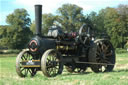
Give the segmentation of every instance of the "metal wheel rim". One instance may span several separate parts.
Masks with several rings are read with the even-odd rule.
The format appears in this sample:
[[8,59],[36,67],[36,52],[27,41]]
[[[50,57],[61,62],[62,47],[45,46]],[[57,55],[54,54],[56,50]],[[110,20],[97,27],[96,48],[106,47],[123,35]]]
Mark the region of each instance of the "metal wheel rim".
[[62,62],[60,60],[60,56],[57,51],[56,51],[52,49],[48,50],[44,53],[44,54],[41,61],[42,65],[41,63],[41,68],[45,76],[49,77],[53,77],[59,74],[61,74],[63,67],[62,69],[63,65],[62,67]]
[[96,42],[97,46],[96,51],[96,56],[94,62],[99,63],[104,63],[104,66],[103,64],[99,65],[91,65],[92,70],[96,72],[105,72],[112,71],[112,70],[114,67],[114,65],[106,65],[109,64],[115,64],[115,56],[114,49],[110,42],[108,41],[100,41]]
[[[110,60],[113,55],[113,50],[111,49],[113,49],[111,45],[109,44],[111,43],[103,42],[99,42],[96,44],[99,44],[97,48],[96,59],[96,61],[100,63],[113,64]],[[101,72],[105,72],[107,69],[108,65],[99,65],[99,71]],[[103,53],[103,57],[102,55]],[[102,58],[103,58],[103,59],[102,60]]]
[[35,75],[37,70],[35,69],[37,68],[28,68],[22,67],[21,62],[24,60],[29,60],[27,59],[32,60],[33,60],[33,58],[28,52],[30,51],[23,51],[17,56],[16,61],[16,70],[17,74],[21,77],[26,77],[27,75],[34,76]]

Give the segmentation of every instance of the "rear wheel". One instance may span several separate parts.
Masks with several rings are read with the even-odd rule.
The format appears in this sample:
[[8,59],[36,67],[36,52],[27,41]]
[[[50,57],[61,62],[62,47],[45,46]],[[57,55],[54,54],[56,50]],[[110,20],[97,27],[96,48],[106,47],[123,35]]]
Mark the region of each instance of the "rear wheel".
[[62,58],[60,54],[59,55],[59,51],[58,53],[57,51],[53,49],[50,49],[46,51],[43,55],[41,61],[41,69],[44,75],[48,77],[53,77],[57,75],[62,73],[63,67]]
[[94,64],[90,65],[91,69],[95,72],[109,72],[113,70],[115,63],[115,52],[113,47],[111,43],[109,42],[111,41],[105,40],[98,40],[96,41],[95,41],[94,45],[91,49],[90,47],[89,58],[89,62],[96,63],[100,63],[98,64]]

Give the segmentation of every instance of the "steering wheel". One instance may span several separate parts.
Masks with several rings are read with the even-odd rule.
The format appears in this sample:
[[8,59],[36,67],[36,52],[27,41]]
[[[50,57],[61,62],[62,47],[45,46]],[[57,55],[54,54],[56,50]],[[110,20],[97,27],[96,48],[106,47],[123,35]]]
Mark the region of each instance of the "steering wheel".
[[82,44],[85,45],[85,44],[87,40],[90,36],[90,27],[85,24],[84,24],[80,27],[79,32],[79,39]]

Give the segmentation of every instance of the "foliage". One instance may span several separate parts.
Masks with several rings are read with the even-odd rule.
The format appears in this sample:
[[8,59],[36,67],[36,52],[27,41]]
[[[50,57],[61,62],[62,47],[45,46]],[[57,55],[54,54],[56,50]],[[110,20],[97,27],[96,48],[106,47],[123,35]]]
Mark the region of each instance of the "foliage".
[[117,48],[116,49],[116,53],[120,54],[123,53],[127,53],[127,49]]
[[98,26],[97,19],[98,21],[98,16],[96,12],[93,11],[88,15],[87,19],[87,23],[89,23],[92,27],[93,25],[93,29],[96,31],[100,31],[98,30]]
[[124,45],[126,40],[128,36],[128,5],[119,5],[117,9],[118,13],[120,17],[119,16],[120,19],[122,32],[121,36],[122,38],[122,48],[124,48]]
[[[85,23],[86,20],[85,17],[82,12],[83,9],[80,7],[76,5],[70,4],[63,4],[65,5],[61,5],[63,6],[57,9],[58,15],[54,15],[50,13],[48,14],[43,14],[42,17],[42,22],[43,20],[42,25],[43,31],[42,29],[42,34],[46,34],[47,33],[49,28],[55,24],[61,27],[62,27],[63,30],[69,32],[74,31],[78,31],[78,30],[81,26],[84,22]],[[31,30],[34,32],[35,32],[34,30],[35,26],[34,21],[31,26]]]
[[[110,37],[111,35],[111,41],[116,49],[116,47],[122,47],[123,49],[124,45],[124,44],[126,40],[124,40],[124,37],[128,36],[126,35],[128,32],[128,30],[125,29],[128,28],[124,26],[124,20],[121,19],[121,15],[119,13],[119,8],[121,12],[121,10],[119,6],[118,10],[114,8],[106,8],[105,11],[106,9],[104,23],[105,30],[106,28],[109,35]],[[124,14],[125,16],[127,15],[125,14]],[[127,17],[126,19],[128,19]],[[128,12],[128,9],[127,10]]]
[[28,18],[29,15],[25,9],[15,9],[13,13],[8,15],[6,19],[6,22],[11,25],[12,25],[14,29],[15,29],[19,27],[23,27],[21,28],[24,29],[29,28],[29,27],[31,23],[31,21],[29,17]]
[[124,47],[128,49],[128,40]]
[[43,31],[42,29],[43,33],[42,31],[43,34],[48,32],[48,29],[56,22],[57,18],[56,16],[50,13],[48,14],[43,14],[42,17],[42,21],[43,21],[42,25]]
[[[50,13],[48,14],[43,14],[42,17],[42,34],[47,34],[48,30],[54,23],[55,21],[56,23],[57,17]],[[30,28],[34,35],[35,33],[35,21],[33,21],[33,22],[30,27]]]
[[31,21],[29,17],[28,17],[29,15],[25,9],[15,9],[13,13],[8,15],[6,19],[6,21],[9,25],[8,26],[3,32],[3,33],[0,34],[5,37],[2,37],[1,41],[2,45],[7,46],[9,48],[19,49],[24,48],[24,47],[28,41],[31,35],[31,32],[29,28],[30,27]]
[[8,28],[9,30],[9,26],[0,26],[0,49],[8,47],[4,44],[8,43],[7,35],[10,35],[8,34],[7,33]]
[[104,26],[107,31],[108,35],[111,36],[111,41],[113,44],[115,48],[119,46],[121,42],[121,33],[122,31],[120,27],[121,25],[118,13],[117,13],[116,9],[112,8],[106,8],[106,10],[104,22],[105,25]]
[[30,29],[33,34],[35,34],[35,30],[36,30],[35,26],[35,22],[34,20],[30,26]]
[[95,29],[97,35],[98,32],[99,33],[106,33],[110,36],[111,40],[112,43],[115,48],[117,48],[118,46],[118,48],[122,47],[123,48],[126,42],[126,41],[128,34],[128,5],[120,5],[116,8],[112,8],[108,7],[104,9],[102,9],[98,12],[100,13],[92,12],[88,15],[88,18],[94,26],[93,28]]
[[58,22],[64,30],[68,32],[73,31],[78,31],[78,30],[83,23],[85,23],[86,19],[85,21],[85,16],[84,16],[82,11],[84,10],[80,7],[76,5],[72,4],[63,4],[65,5],[61,5],[63,6],[59,8],[58,9],[57,11],[59,15],[58,16],[58,21],[57,19]]
[[[65,31],[69,32],[73,31],[78,32],[78,31],[82,24],[87,23],[85,24],[89,25],[94,29],[96,34],[94,35],[98,36],[97,35],[106,33],[110,36],[112,44],[113,44],[114,48],[122,48],[127,46],[126,41],[127,43],[128,31],[128,5],[120,5],[116,8],[112,8],[108,7],[104,9],[102,9],[97,13],[93,11],[90,14],[86,15],[83,14],[83,8],[80,7],[74,4],[63,4],[62,6],[57,9],[57,15],[54,15],[50,13],[48,14],[43,14],[42,17],[42,34],[47,34],[49,28],[55,23],[59,26]],[[13,13],[8,15],[6,20],[9,25],[7,26],[0,26],[0,48],[4,47],[11,48],[15,48],[19,49],[20,48],[24,48],[25,45],[28,41],[32,34],[35,34],[35,22],[33,21],[32,25],[30,20],[29,15],[25,9],[15,9]]]

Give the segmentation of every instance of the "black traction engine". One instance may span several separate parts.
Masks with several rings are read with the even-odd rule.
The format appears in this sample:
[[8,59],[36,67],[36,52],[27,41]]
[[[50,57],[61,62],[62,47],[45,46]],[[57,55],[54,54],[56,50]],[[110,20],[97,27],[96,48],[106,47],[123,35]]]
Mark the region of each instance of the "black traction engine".
[[61,27],[55,25],[50,28],[49,29],[47,36],[43,36],[41,33],[42,15],[42,5],[35,5],[35,17],[36,29],[36,33],[35,37],[32,38],[28,44],[28,48],[26,49],[25,49],[19,53],[16,59],[16,70],[17,74],[21,77],[25,77],[28,75],[34,76],[37,72],[38,71],[42,71],[45,76],[49,77],[53,77],[57,75],[62,73],[64,65],[68,72],[74,72],[78,73],[85,72],[87,68],[88,67],[89,67],[95,72],[109,72],[113,70],[115,63],[115,52],[113,47],[111,43],[108,39],[95,39],[95,38],[92,34],[92,29],[89,25],[83,24],[79,30],[79,32],[64,33],[61,28]]

